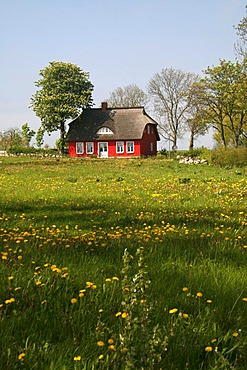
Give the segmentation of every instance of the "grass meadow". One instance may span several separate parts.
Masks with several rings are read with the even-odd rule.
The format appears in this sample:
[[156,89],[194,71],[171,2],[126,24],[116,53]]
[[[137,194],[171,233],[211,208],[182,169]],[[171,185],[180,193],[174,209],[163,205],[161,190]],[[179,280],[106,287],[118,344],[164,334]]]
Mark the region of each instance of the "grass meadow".
[[220,169],[210,165],[186,165],[163,159],[90,160],[72,159],[36,159],[11,157],[0,160],[0,333],[0,369],[8,370],[23,369],[53,370],[96,369],[158,369],[247,369],[247,247],[246,232],[247,176],[244,168]]

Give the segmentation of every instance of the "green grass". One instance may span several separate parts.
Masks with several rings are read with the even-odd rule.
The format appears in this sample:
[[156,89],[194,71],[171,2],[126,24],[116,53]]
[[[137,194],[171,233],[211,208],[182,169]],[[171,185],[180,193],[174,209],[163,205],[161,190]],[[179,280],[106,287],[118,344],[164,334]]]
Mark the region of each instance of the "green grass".
[[[247,354],[247,322],[246,213],[247,179],[245,168],[220,169],[213,166],[198,165],[190,166],[163,159],[96,160],[13,158],[0,159],[0,249],[2,258],[0,262],[0,348],[0,369],[10,369],[129,369],[245,369]],[[100,341],[104,342],[104,347],[96,344]],[[124,256],[126,248],[129,254]]]

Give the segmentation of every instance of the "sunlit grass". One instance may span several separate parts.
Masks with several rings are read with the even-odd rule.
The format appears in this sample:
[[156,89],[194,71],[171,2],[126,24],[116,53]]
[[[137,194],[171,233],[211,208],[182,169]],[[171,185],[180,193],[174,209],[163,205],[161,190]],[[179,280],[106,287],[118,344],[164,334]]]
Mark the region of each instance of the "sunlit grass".
[[[229,369],[245,369],[247,323],[246,212],[247,180],[244,169],[220,170],[216,167],[179,165],[176,161],[146,159],[126,160],[28,160],[4,158],[1,163],[0,182],[0,253],[0,317],[1,369],[35,368],[52,369],[134,368],[144,361],[152,369]],[[137,341],[139,349],[127,349],[127,356],[121,343],[134,343],[120,340],[127,332],[124,326],[132,316],[142,328],[144,312],[150,312],[148,328]],[[142,247],[145,251],[145,278],[148,283],[145,299],[140,297],[135,302],[134,290],[140,288],[140,282],[131,290],[125,290],[124,286],[141,268],[137,261],[136,251]],[[125,278],[123,272],[123,256],[126,248],[134,263]],[[157,325],[157,346],[149,337]],[[150,359],[141,360],[144,347]],[[147,347],[140,345],[145,340],[151,341]],[[102,339],[99,334],[99,322],[102,327]],[[135,330],[130,319],[131,331]],[[122,301],[127,302],[125,311]]]

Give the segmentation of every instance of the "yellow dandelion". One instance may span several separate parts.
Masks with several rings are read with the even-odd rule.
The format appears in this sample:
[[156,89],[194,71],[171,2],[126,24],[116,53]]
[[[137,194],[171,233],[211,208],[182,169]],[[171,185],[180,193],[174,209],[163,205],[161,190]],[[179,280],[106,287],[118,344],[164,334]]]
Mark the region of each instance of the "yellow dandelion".
[[80,298],[84,297],[85,294],[82,292],[80,292],[79,295]]
[[212,350],[214,349],[210,346],[206,346],[208,347],[205,347],[205,351],[208,352],[214,351]]
[[235,332],[232,334],[234,338],[235,337],[236,337],[240,334],[237,332]]
[[14,276],[10,276],[9,275],[8,280],[13,280],[14,278]]
[[122,315],[122,313],[121,312],[117,312],[115,316],[118,317]]
[[128,314],[125,312],[123,312],[121,316],[123,318],[127,318]]
[[105,281],[107,282],[111,282],[111,278],[106,278]]
[[211,343],[214,343],[218,340],[214,338],[214,339],[211,340]]
[[78,301],[77,300],[76,298],[72,298],[71,301],[72,304],[74,304]]
[[188,291],[188,287],[183,287],[183,289],[181,289],[185,292]]
[[179,310],[176,308],[169,310],[169,313],[172,314],[177,312]]
[[202,297],[204,295],[200,292],[199,291],[196,295],[196,297]]
[[99,309],[98,312],[101,313],[103,312],[103,309]]
[[14,298],[9,298],[11,299],[5,300],[5,304],[9,304],[16,301],[15,300]]
[[207,300],[206,302],[210,304],[212,303],[212,300]]
[[247,298],[245,298],[241,299],[245,302],[247,302]]
[[41,281],[38,281],[35,283],[36,285],[37,286],[41,285]]
[[115,276],[112,278],[112,280],[117,281],[119,281],[119,278]]
[[101,354],[98,358],[100,360],[102,360],[104,357],[105,356]]
[[25,358],[25,353],[20,353],[18,356],[19,361],[20,360],[23,360],[24,356]]
[[74,359],[74,361],[80,361],[81,360],[81,356],[75,356]]
[[186,319],[186,317],[187,319],[189,315],[185,313],[183,313],[182,317]]
[[102,341],[98,341],[97,344],[98,346],[103,347],[105,343]]
[[113,351],[116,351],[116,347],[114,345],[110,345],[108,348]]
[[113,344],[114,343],[114,339],[110,338],[109,340],[108,338],[108,344]]

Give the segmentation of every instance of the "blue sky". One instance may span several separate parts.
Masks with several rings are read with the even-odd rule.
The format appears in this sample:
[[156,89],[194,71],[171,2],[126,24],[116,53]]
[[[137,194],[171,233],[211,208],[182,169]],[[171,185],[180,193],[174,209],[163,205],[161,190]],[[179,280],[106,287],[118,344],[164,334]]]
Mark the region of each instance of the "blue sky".
[[[27,122],[34,131],[39,127],[39,120],[28,106],[32,95],[36,90],[34,83],[39,77],[39,71],[48,65],[50,61],[61,61],[75,63],[90,74],[90,79],[94,86],[93,95],[95,106],[99,106],[101,102],[108,97],[111,91],[130,84],[136,84],[145,91],[149,81],[155,73],[170,67],[200,74],[209,66],[218,65],[220,59],[235,60],[234,47],[237,37],[234,27],[245,15],[246,0],[98,0],[0,0],[0,131],[13,127],[20,127]],[[51,146],[59,135],[57,134],[46,140]],[[197,146],[205,144],[202,138]]]

